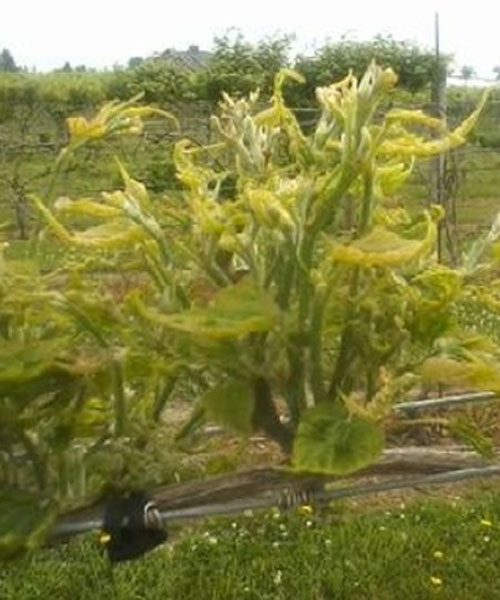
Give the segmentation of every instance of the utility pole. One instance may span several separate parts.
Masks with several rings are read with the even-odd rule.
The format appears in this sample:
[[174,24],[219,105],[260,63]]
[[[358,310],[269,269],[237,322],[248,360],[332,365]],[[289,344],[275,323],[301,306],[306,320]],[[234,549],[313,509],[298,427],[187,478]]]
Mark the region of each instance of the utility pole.
[[[445,122],[446,118],[446,70],[441,60],[440,45],[440,32],[439,13],[436,12],[434,21],[435,39],[435,53],[436,67],[435,76],[432,89],[431,99],[435,116],[441,119]],[[441,206],[446,210],[446,202],[444,186],[444,179],[446,163],[446,159],[445,155],[440,155],[435,159],[434,172],[434,187],[433,202]],[[438,257],[439,262],[443,261],[444,240],[447,217],[446,212],[443,221],[439,224],[437,245]]]

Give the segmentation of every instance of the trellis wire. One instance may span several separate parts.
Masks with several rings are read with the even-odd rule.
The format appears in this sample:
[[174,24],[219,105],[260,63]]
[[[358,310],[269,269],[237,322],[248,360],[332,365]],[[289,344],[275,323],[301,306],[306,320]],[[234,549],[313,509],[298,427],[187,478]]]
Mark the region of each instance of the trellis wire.
[[[456,483],[464,481],[500,476],[500,466],[492,466],[472,468],[450,471],[443,473],[408,478],[333,489],[310,493],[310,500],[314,503],[325,503],[341,499],[424,486]],[[265,497],[245,498],[226,503],[217,503],[191,507],[159,511],[158,515],[165,526],[171,522],[221,515],[228,515],[253,510],[258,510],[281,505],[283,493]],[[103,523],[101,519],[95,519],[79,522],[63,522],[56,525],[52,532],[52,536],[64,536],[73,535],[102,528]]]
[[[427,410],[451,410],[455,408],[469,404],[491,403],[499,399],[497,394],[493,392],[472,392],[462,394],[444,396],[436,398],[430,398],[419,400],[404,402],[393,405],[392,410],[398,413],[405,413],[409,414]],[[204,431],[211,435],[216,435],[224,432],[224,428],[217,426],[207,426]]]
[[452,395],[436,398],[413,401],[400,403],[393,406],[393,410],[397,412],[412,412],[416,411],[441,409],[450,410],[458,406],[477,403],[488,403],[498,399],[498,395],[493,392],[478,392],[471,393]]
[[[318,492],[313,495],[313,500],[323,502],[362,495],[426,485],[444,484],[478,478],[485,478],[500,475],[500,466],[488,466],[488,467],[457,470],[427,476],[415,477],[404,480],[394,480],[360,486],[353,486]],[[280,505],[282,494],[256,498],[245,498],[227,503],[218,503],[161,511],[160,516],[164,522],[238,513],[248,510],[256,510]],[[481,392],[453,395],[444,397],[406,402],[394,405],[393,409],[397,412],[416,412],[424,410],[450,409],[467,404],[488,403],[498,399],[498,395],[493,392]],[[74,522],[61,522],[54,527],[53,536],[73,535],[100,528],[103,520],[93,520]]]

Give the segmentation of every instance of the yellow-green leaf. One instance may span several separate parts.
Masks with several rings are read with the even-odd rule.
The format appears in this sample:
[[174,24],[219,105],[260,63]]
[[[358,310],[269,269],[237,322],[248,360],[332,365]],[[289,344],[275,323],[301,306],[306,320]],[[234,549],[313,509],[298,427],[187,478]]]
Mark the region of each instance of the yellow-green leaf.
[[[483,95],[476,109],[454,130],[443,136],[442,138],[428,141],[423,138],[408,134],[401,136],[384,140],[380,145],[378,149],[378,154],[385,156],[406,156],[426,158],[438,155],[447,152],[464,144],[468,135],[474,127],[486,103],[488,96],[488,90]],[[433,121],[429,121],[426,125],[430,125]],[[407,122],[410,117],[406,115]],[[417,119],[421,117],[414,117]]]
[[423,363],[421,371],[422,377],[424,381],[430,384],[443,384],[455,387],[467,388],[471,388],[488,391],[500,391],[500,365],[496,363],[491,362],[477,358],[467,361],[461,361],[445,356],[430,357]]
[[233,380],[221,384],[211,389],[202,397],[201,402],[202,407],[206,410],[207,417],[213,421],[224,427],[229,427],[241,434],[248,435],[252,432],[252,424],[254,409],[254,396],[248,383],[244,381],[239,381]]
[[338,405],[322,404],[308,410],[301,419],[294,445],[293,454],[293,464],[296,469],[304,471],[344,475],[357,471],[375,462],[382,452],[383,446],[383,434],[381,429],[372,421],[353,414],[349,414],[346,409]]
[[429,223],[428,235],[423,239],[411,239],[405,238],[381,226],[375,226],[370,233],[349,245],[334,245],[332,253],[333,260],[341,263],[369,267],[383,267],[396,268],[415,261],[430,251],[436,236],[436,228],[433,223]]
[[245,278],[238,284],[222,289],[206,307],[196,307],[179,313],[166,315],[147,309],[136,302],[138,308],[144,317],[172,329],[199,337],[217,341],[233,339],[256,332],[268,331],[274,328],[279,318],[279,311],[272,298],[264,291],[255,286],[251,280]]
[[419,110],[395,109],[388,112],[385,118],[387,122],[392,123],[394,122],[424,126],[433,129],[442,129],[444,126],[443,120],[438,118],[432,117]]
[[57,212],[72,216],[91,217],[105,219],[120,217],[123,213],[118,208],[94,201],[93,199],[84,198],[76,200],[71,200],[65,197],[59,197],[53,206]]
[[81,117],[67,118],[67,125],[71,143],[77,143],[86,140],[95,140],[103,137],[106,133],[106,126],[104,122],[94,119],[90,121],[80,116]]
[[150,207],[149,196],[144,184],[131,178],[121,162],[116,158],[125,187],[125,192],[128,197],[136,201],[142,209]]

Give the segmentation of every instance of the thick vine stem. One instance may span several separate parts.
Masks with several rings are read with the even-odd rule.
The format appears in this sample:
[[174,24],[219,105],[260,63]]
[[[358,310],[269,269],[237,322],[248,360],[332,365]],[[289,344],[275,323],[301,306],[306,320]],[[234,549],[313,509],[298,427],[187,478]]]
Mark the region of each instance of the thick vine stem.
[[254,427],[261,430],[278,444],[285,454],[289,455],[292,451],[294,435],[291,429],[281,421],[275,404],[273,400],[271,388],[267,380],[261,377],[257,377],[254,382],[254,396],[255,400],[254,419]]

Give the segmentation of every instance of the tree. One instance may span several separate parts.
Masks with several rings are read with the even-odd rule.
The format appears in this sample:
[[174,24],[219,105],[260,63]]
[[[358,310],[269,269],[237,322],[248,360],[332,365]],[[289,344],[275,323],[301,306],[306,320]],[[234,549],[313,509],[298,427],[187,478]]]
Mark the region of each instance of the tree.
[[142,92],[146,102],[153,102],[162,103],[189,98],[191,87],[189,74],[167,59],[145,60],[132,69],[129,69],[123,72],[123,80],[126,91],[126,96],[135,95]]
[[144,58],[143,58],[139,56],[134,56],[136,57],[131,57],[128,61],[128,67],[129,69],[133,69],[139,66],[144,62]]
[[197,77],[198,93],[201,98],[216,103],[221,99],[223,92],[237,96],[245,95],[258,88],[266,95],[271,93],[275,74],[281,69],[289,65],[289,55],[292,36],[286,35],[281,37],[264,39],[255,44],[246,41],[242,35],[238,34],[233,40],[229,35],[214,39],[215,48],[207,69]]
[[8,49],[4,48],[0,54],[0,72],[16,72],[20,69],[16,64],[14,59],[12,55]]
[[62,67],[58,70],[59,72],[68,73],[72,72],[73,70],[69,61],[66,61]]
[[460,72],[460,78],[463,79],[466,85],[470,79],[476,75],[475,69],[471,66],[469,65],[465,65],[461,67]]
[[[436,77],[438,67],[434,53],[425,50],[411,42],[403,41],[398,41],[389,36],[385,37],[380,35],[368,41],[353,41],[343,37],[340,41],[327,44],[318,49],[313,56],[298,56],[294,68],[306,77],[307,85],[302,88],[294,88],[299,97],[288,99],[294,103],[305,103],[314,102],[315,87],[327,85],[333,79],[340,78],[351,69],[356,76],[361,76],[373,59],[385,66],[391,67],[398,75],[398,85],[413,94],[422,90],[428,89]],[[442,66],[449,62],[449,57],[442,57]]]
[[498,81],[500,81],[500,65],[497,65],[492,69],[495,75],[495,79]]

